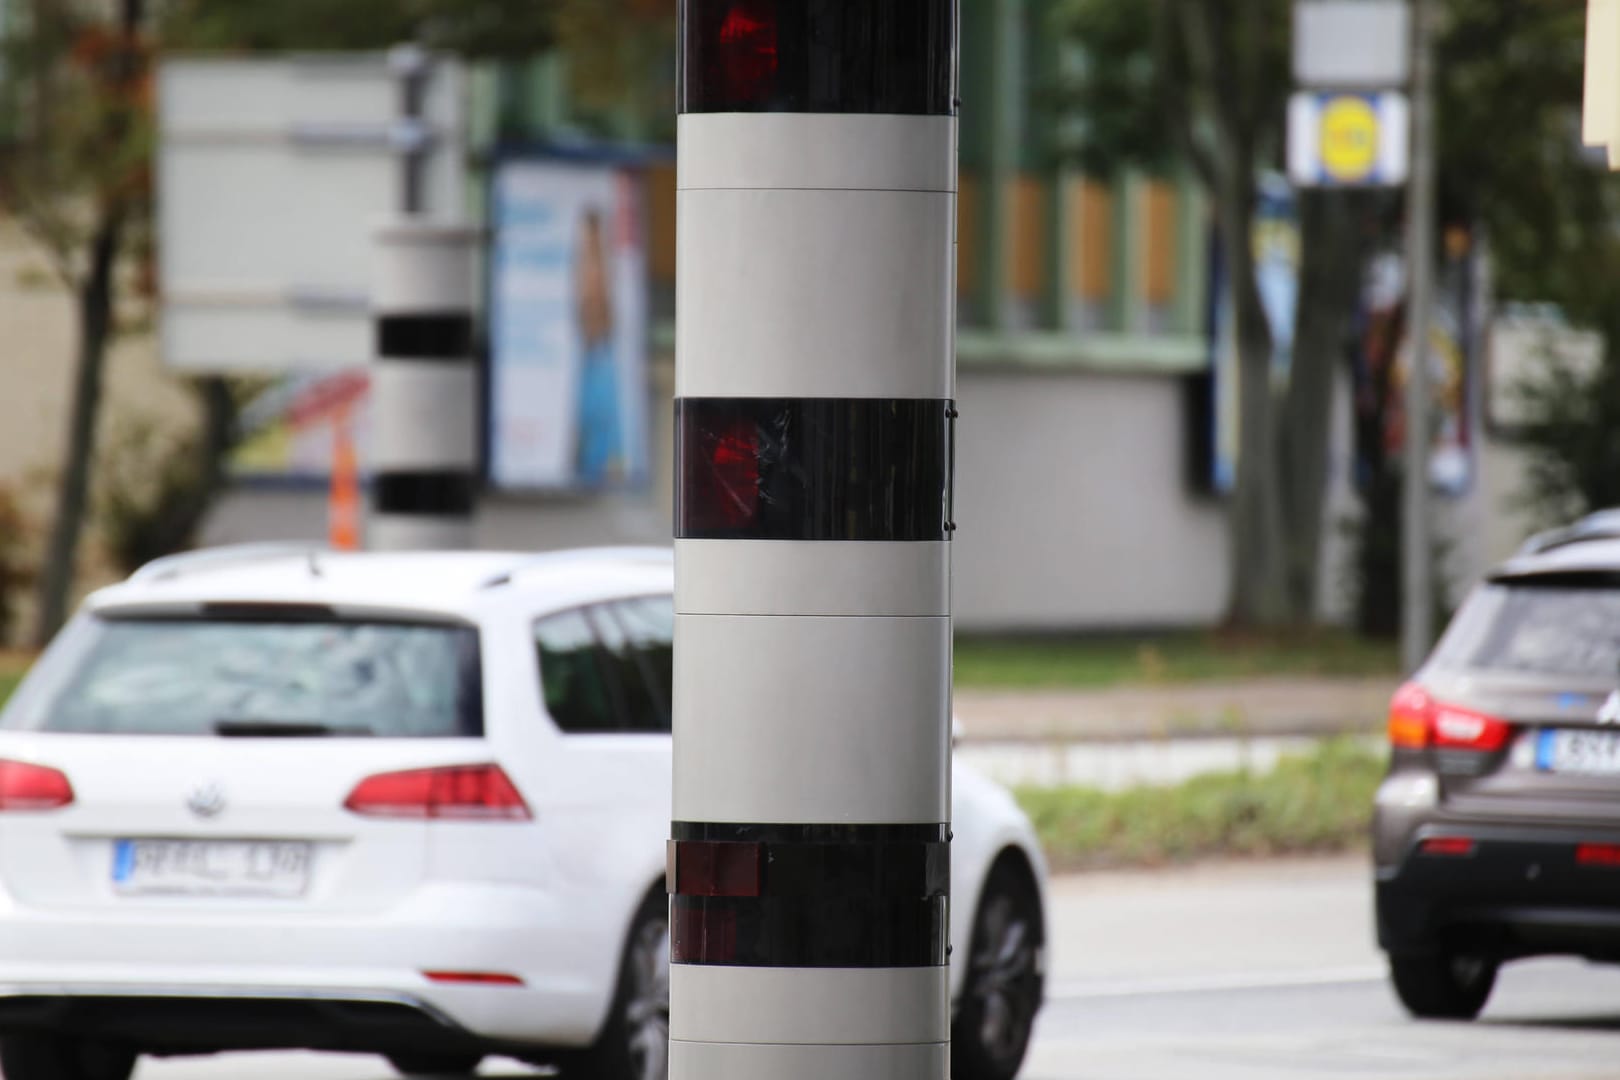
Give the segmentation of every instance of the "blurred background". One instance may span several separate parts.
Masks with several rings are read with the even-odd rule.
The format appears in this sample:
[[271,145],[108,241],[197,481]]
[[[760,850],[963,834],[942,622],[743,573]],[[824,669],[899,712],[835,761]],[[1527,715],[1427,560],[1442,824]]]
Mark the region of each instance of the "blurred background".
[[[65,597],[158,555],[204,542],[324,537],[339,427],[350,429],[365,474],[364,238],[394,200],[387,144],[372,141],[375,178],[363,176],[364,147],[321,144],[321,131],[391,107],[385,69],[365,77],[363,53],[417,40],[445,53],[434,207],[487,224],[485,482],[475,517],[479,546],[524,548],[668,539],[674,271],[674,5],[650,0],[247,2],[236,0],[4,0],[0,109],[0,625],[13,645],[39,643],[60,620]],[[1073,0],[963,0],[956,611],[964,634],[1329,626],[1380,639],[1398,627],[1404,299],[1402,187],[1290,187],[1284,172],[1291,5],[1255,2],[1213,31],[1199,5]],[[1613,182],[1578,137],[1584,7],[1576,0],[1447,0],[1436,5],[1437,289],[1431,339],[1436,604],[1441,607],[1534,529],[1613,502],[1620,388],[1602,342],[1615,310]],[[618,193],[613,259],[622,379],[622,460],[611,472],[584,476],[550,449],[549,434],[572,420],[544,403],[545,316],[508,300],[525,295],[525,207],[578,208],[592,186]],[[1238,404],[1242,353],[1271,353],[1268,400]],[[1252,259],[1228,259],[1222,230],[1249,233]]]
[[[367,469],[370,233],[398,204],[397,83],[386,50],[412,41],[430,49],[428,211],[481,223],[482,471],[474,522],[479,547],[528,549],[670,538],[675,236],[675,5],[657,0],[0,0],[0,634],[18,671],[84,592],[156,557],[205,543],[322,538],[363,514]],[[1378,136],[1382,114],[1321,116],[1320,176],[1289,182],[1292,4],[1273,0],[1217,9],[1192,0],[962,0],[955,586],[964,721],[1063,738],[1080,705],[1041,706],[1031,692],[1158,687],[1142,715],[1151,730],[1370,730],[1397,675],[1407,320],[1406,188],[1354,145]],[[1429,339],[1433,592],[1437,615],[1533,531],[1615,503],[1620,477],[1620,370],[1604,345],[1620,311],[1615,192],[1604,158],[1579,142],[1585,5],[1576,0],[1435,0],[1432,9],[1437,211],[1427,243],[1435,268]],[[572,451],[590,422],[570,406],[583,361],[560,343],[556,300],[592,288],[618,374],[610,453],[592,466]],[[597,221],[593,285],[557,268],[546,222]]]

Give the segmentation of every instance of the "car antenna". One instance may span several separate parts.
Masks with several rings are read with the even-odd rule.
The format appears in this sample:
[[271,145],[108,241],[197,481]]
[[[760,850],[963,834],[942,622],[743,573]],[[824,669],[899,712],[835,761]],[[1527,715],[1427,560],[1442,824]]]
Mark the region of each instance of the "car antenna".
[[318,551],[314,547],[307,550],[308,566],[308,570],[312,577],[321,578],[323,574],[318,561]]

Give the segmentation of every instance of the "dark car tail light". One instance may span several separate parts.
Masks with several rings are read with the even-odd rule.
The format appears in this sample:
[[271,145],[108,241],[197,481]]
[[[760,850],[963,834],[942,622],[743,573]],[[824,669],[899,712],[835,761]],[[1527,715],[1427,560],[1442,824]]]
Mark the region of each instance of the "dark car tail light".
[[1388,721],[1389,742],[1396,748],[1421,750],[1429,748],[1491,752],[1499,750],[1506,744],[1514,728],[1508,722],[1481,712],[1437,701],[1419,683],[1407,682],[1396,691],[1392,699]]
[[375,775],[361,781],[346,799],[344,808],[365,816],[412,819],[529,821],[532,815],[520,792],[497,764],[480,764],[409,770]]
[[72,786],[65,774],[54,768],[0,758],[0,812],[53,810],[72,804],[75,798]]
[[1609,868],[1620,868],[1620,845],[1605,843],[1581,843],[1576,848],[1576,863],[1585,866],[1599,866]]

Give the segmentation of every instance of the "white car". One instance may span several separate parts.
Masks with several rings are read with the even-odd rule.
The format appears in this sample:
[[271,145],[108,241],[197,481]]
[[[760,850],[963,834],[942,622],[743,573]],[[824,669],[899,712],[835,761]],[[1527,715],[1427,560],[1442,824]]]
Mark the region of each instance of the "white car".
[[[159,561],[89,599],[0,714],[0,1053],[5,1080],[128,1080],[137,1055],[292,1047],[380,1053],[404,1074],[472,1072],[486,1054],[588,1067],[606,1080],[658,1080],[666,1071],[668,942],[664,873],[671,800],[672,555],[667,549],[599,549],[536,555],[484,553],[344,554],[259,547],[217,549]],[[1028,823],[1007,793],[961,764],[954,768],[951,930],[955,1076],[1008,1080],[1019,1068],[1042,993],[1044,867]]]

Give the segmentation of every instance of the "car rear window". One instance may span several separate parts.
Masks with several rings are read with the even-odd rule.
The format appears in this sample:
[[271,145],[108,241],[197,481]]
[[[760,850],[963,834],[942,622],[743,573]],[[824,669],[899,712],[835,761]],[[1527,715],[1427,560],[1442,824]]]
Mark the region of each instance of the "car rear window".
[[0,728],[66,732],[141,735],[368,735],[384,737],[456,737],[482,734],[478,638],[474,628],[459,624],[310,617],[200,618],[84,616],[57,640],[0,718]]
[[1440,666],[1524,673],[1606,677],[1620,675],[1620,580],[1583,574],[1503,579],[1478,588],[1458,614],[1436,653],[1435,662]]

